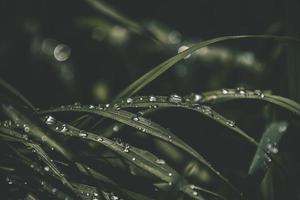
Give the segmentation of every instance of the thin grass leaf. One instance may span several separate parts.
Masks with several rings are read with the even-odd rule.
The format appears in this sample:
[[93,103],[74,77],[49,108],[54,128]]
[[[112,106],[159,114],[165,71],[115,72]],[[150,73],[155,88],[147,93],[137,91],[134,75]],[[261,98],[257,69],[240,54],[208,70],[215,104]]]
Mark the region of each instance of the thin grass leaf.
[[237,88],[239,89],[225,89],[207,92],[206,92],[202,94],[203,98],[201,102],[206,103],[217,103],[235,100],[248,99],[253,99],[261,101],[265,101],[271,103],[287,110],[300,116],[300,104],[290,99],[284,97],[273,95],[266,93],[261,92],[263,91],[257,90],[248,90]]
[[278,122],[274,122],[267,127],[267,128],[263,134],[256,152],[250,166],[248,174],[252,175],[261,172],[265,171],[268,167],[272,160],[271,156],[276,154],[279,152],[278,147],[283,135],[286,131],[288,126],[288,123],[284,121],[280,121]]
[[238,36],[228,36],[220,37],[204,41],[197,43],[188,49],[169,59],[154,68],[142,76],[131,84],[118,95],[115,99],[115,101],[123,97],[129,97],[135,94],[147,85],[154,80],[181,60],[182,60],[197,50],[209,45],[220,42],[225,41],[233,40],[248,39],[271,39],[282,42],[294,42],[298,44],[300,40],[294,38],[288,37],[277,36],[265,35],[240,35]]
[[14,106],[2,104],[2,108],[5,114],[15,123],[17,127],[22,128],[25,133],[46,144],[50,147],[61,153],[63,156],[69,160],[73,160],[73,155],[49,134],[51,131],[46,129],[47,128],[34,113],[28,113],[30,112],[24,113],[26,112],[25,110],[17,109]]
[[[177,95],[170,95],[169,97],[165,96],[140,96],[130,97],[130,103],[128,103],[128,99],[121,100],[115,104],[122,108],[126,108],[131,107],[138,108],[151,108],[155,107],[160,108],[181,108],[191,110],[198,112],[207,117],[232,130],[243,138],[251,144],[257,146],[258,144],[256,141],[237,126],[234,121],[227,119],[218,113],[214,111],[211,107],[204,105],[200,105],[196,103],[189,99],[184,99]],[[155,98],[155,101],[152,99]]]
[[21,104],[27,105],[29,108],[34,109],[34,107],[30,102],[30,101],[25,98],[22,94],[13,87],[6,82],[4,80],[0,79],[0,86],[1,96],[3,95],[3,93],[7,96],[14,99],[18,100]]
[[73,187],[71,183],[68,181],[64,175],[53,162],[53,161],[46,153],[41,147],[40,145],[32,143],[32,141],[28,141],[28,139],[23,137],[22,134],[10,129],[1,127],[0,130],[0,132],[10,136],[16,138],[17,141],[21,142],[27,147],[31,149],[32,149],[33,152],[38,155],[41,160],[45,163],[48,168],[49,166],[50,173],[52,173],[52,175],[56,176],[58,180],[59,180],[65,185],[75,192]]
[[[174,185],[178,190],[183,192],[190,196],[192,189],[189,187],[187,187],[187,181],[182,178],[177,172],[166,164],[161,164],[157,162],[158,158],[153,154],[147,151],[131,146],[127,144],[119,143],[103,137],[97,135],[90,132],[83,131],[69,125],[64,124],[57,121],[57,124],[51,128],[59,134],[63,134],[69,136],[74,136],[101,144],[109,149],[123,158],[128,162],[142,169],[158,178],[162,181],[166,183],[170,186]],[[192,195],[193,199],[205,200],[202,196],[198,194],[196,195]],[[60,127],[60,129],[65,131],[60,131],[55,127]]]
[[97,107],[93,106],[75,106],[71,105],[69,106],[65,106],[48,110],[40,111],[39,114],[47,114],[61,112],[78,112],[98,115],[104,117],[112,119],[137,129],[163,141],[167,142],[181,149],[190,155],[196,158],[199,162],[204,164],[206,166],[233,189],[236,191],[238,191],[228,180],[215,169],[211,165],[210,163],[205,160],[203,156],[199,154],[199,153],[176,136],[170,131],[151,121],[147,120],[147,119],[129,112],[117,109],[107,108],[105,109],[101,106]]

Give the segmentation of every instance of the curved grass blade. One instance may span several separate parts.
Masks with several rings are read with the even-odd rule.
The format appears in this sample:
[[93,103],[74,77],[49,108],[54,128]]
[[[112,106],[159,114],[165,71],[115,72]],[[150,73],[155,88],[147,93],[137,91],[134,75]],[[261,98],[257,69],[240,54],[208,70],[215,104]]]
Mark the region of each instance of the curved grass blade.
[[0,90],[3,90],[1,91],[7,94],[5,95],[8,95],[12,97],[14,97],[14,99],[18,99],[18,100],[32,109],[34,109],[34,107],[30,102],[30,101],[25,98],[22,94],[13,87],[6,82],[4,80],[0,79]]
[[[232,130],[237,133],[243,138],[253,145],[257,146],[259,144],[255,140],[243,131],[236,125],[234,121],[227,119],[218,113],[214,111],[211,107],[204,105],[200,105],[195,103],[188,99],[184,99],[177,95],[170,95],[169,97],[165,96],[137,96],[129,98],[116,103],[120,108],[136,107],[151,108],[155,107],[160,108],[172,108],[170,107],[181,108],[191,110],[198,112],[207,117]],[[128,99],[130,99],[129,102],[131,103],[128,103]],[[154,100],[155,97],[155,102]]]
[[[187,181],[182,178],[177,172],[166,164],[161,164],[157,162],[158,158],[153,154],[149,152],[126,144],[115,142],[107,138],[102,137],[92,133],[80,130],[72,126],[57,122],[56,126],[52,126],[53,131],[55,131],[60,134],[63,134],[69,136],[74,136],[101,144],[115,153],[119,155],[123,158],[128,162],[142,169],[158,178],[170,186],[175,185],[178,189],[180,191],[184,192],[190,196],[191,188],[187,187]],[[204,198],[197,194],[198,195],[193,195],[193,199],[205,200]],[[59,129],[65,131],[60,131],[55,127],[60,127]]]
[[224,41],[244,39],[271,39],[276,40],[282,42],[295,42],[299,43],[300,41],[300,40],[294,38],[278,36],[264,35],[240,35],[238,36],[228,36],[220,37],[204,41],[197,43],[188,49],[169,59],[154,68],[142,76],[131,84],[118,95],[115,99],[115,101],[123,97],[129,97],[135,94],[147,85],[152,81],[158,77],[175,64],[186,57],[191,54],[195,51],[209,45],[220,42]]
[[161,41],[151,32],[142,25],[124,16],[118,12],[113,9],[101,0],[84,0],[95,9],[101,13],[113,19],[126,27],[133,32],[139,35],[148,37],[149,38],[155,42],[160,42],[158,43],[162,44],[162,41]]
[[268,167],[272,160],[271,155],[275,155],[279,152],[278,147],[283,135],[286,131],[288,126],[288,123],[284,121],[280,121],[278,122],[274,122],[269,125],[263,134],[256,152],[250,166],[248,174],[252,175],[265,171]]
[[4,112],[15,123],[17,127],[22,128],[25,133],[48,145],[50,147],[61,153],[67,159],[72,161],[73,159],[73,155],[50,135],[49,132],[52,130],[47,130],[47,127],[43,124],[41,123],[40,119],[31,113],[26,113],[26,111],[25,110],[17,109],[14,107],[10,105],[6,105],[2,104],[2,108]]
[[261,92],[263,91],[258,90],[254,90],[254,91],[242,89],[238,88],[239,89],[225,89],[207,92],[206,92],[202,94],[203,98],[201,102],[206,103],[216,103],[234,100],[247,99],[253,99],[257,100],[264,101],[274,104],[300,116],[300,104],[290,99],[284,97],[273,95],[266,93]]
[[163,141],[170,143],[175,146],[181,149],[194,157],[201,163],[202,163],[206,166],[213,172],[233,189],[236,191],[238,191],[228,180],[215,169],[211,165],[210,163],[206,161],[202,155],[201,155],[195,150],[180,139],[167,129],[164,128],[159,125],[140,116],[131,113],[126,111],[120,110],[116,107],[115,108],[117,109],[109,108],[104,109],[102,106],[97,107],[93,106],[75,106],[71,105],[69,106],[65,106],[48,110],[40,111],[39,114],[46,114],[60,112],[79,112],[87,114],[93,114],[112,119],[137,129]]

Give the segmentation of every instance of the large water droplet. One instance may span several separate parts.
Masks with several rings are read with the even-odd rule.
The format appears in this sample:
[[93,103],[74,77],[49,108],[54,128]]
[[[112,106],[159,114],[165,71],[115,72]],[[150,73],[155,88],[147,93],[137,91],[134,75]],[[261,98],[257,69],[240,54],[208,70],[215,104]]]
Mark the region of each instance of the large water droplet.
[[114,125],[113,127],[113,131],[116,132],[118,132],[120,128],[119,127],[118,125]]
[[164,165],[166,162],[162,159],[157,159],[154,161],[158,164]]
[[[181,46],[178,48],[178,53],[180,53],[188,49],[189,49],[189,47],[185,45]],[[186,59],[190,58],[191,54],[189,54],[185,57],[183,58]]]
[[158,99],[154,96],[150,96],[149,99],[150,102],[154,102]]
[[47,116],[45,122],[47,125],[52,125],[56,123],[56,119],[55,118],[51,116]]
[[127,98],[126,102],[129,104],[133,102],[133,99],[131,98]]
[[44,169],[44,170],[48,172],[50,170],[49,166],[45,166]]
[[80,137],[87,137],[88,136],[86,132],[87,131],[81,130],[80,129],[79,136]]
[[25,132],[27,133],[30,132],[30,127],[26,124],[23,125],[24,131]]
[[173,94],[169,96],[168,101],[172,103],[178,103],[182,102],[182,97],[176,94]]
[[222,95],[223,93],[224,95],[229,93],[230,92],[226,89],[222,89],[221,93],[222,91]]

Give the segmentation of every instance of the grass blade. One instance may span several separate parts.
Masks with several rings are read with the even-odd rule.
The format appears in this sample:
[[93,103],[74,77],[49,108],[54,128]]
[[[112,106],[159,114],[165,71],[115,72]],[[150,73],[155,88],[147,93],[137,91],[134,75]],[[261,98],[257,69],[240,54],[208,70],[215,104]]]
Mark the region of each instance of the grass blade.
[[129,97],[135,94],[147,85],[173,66],[178,62],[182,60],[195,51],[209,45],[220,42],[225,41],[233,40],[248,39],[271,39],[283,42],[297,42],[297,45],[300,41],[300,40],[288,37],[277,36],[265,35],[240,35],[238,36],[228,36],[220,37],[204,41],[197,43],[188,49],[169,59],[154,68],[142,76],[131,84],[118,95],[115,99],[115,101],[123,97]]
[[252,90],[238,89],[221,89],[223,90],[218,90],[214,91],[206,92],[202,94],[203,97],[202,102],[205,103],[217,103],[234,100],[249,99],[253,99],[257,100],[264,101],[271,103],[287,110],[300,116],[300,104],[290,99],[284,97],[273,95],[266,93],[261,92],[263,91],[258,90],[250,91]]
[[271,163],[272,159],[270,155],[274,155],[278,153],[278,145],[280,142],[284,133],[286,132],[288,125],[288,123],[284,121],[280,121],[278,122],[274,122],[268,126],[264,133],[263,134],[256,152],[250,166],[249,171],[248,173],[252,175],[266,170],[270,163]]
[[71,105],[69,106],[65,106],[48,110],[40,111],[39,114],[45,114],[61,112],[79,112],[87,114],[93,114],[112,119],[132,127],[137,129],[150,135],[154,137],[169,143],[181,149],[190,155],[196,158],[199,162],[204,164],[206,166],[233,189],[236,191],[238,190],[223,176],[217,170],[212,167],[210,163],[206,161],[202,155],[201,155],[195,150],[173,134],[173,133],[157,124],[142,117],[129,112],[117,109],[109,108],[104,109],[102,106],[97,107],[91,106],[79,106],[81,107]]

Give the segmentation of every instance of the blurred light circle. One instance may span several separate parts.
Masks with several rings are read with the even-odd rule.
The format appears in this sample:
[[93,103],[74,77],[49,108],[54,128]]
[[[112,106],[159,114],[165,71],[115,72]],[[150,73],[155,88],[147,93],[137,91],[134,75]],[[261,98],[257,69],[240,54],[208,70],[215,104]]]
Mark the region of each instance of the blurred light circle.
[[65,61],[69,58],[71,54],[71,50],[69,46],[64,44],[58,44],[55,48],[53,54],[54,52],[54,56],[56,60],[61,61]]

